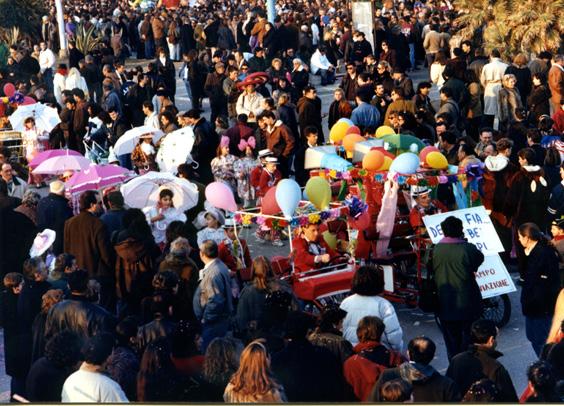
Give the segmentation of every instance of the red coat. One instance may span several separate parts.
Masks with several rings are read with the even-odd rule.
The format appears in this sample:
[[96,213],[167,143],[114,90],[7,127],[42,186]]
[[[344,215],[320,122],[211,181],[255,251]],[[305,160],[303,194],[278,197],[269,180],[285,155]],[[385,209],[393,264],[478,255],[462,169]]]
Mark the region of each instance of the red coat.
[[[246,240],[240,238],[239,240],[241,243],[243,250],[243,255],[245,263],[245,270],[237,270],[237,258],[235,258],[229,246],[223,241],[219,244],[218,249],[218,255],[222,262],[227,266],[230,271],[240,274],[244,274],[240,276],[250,273],[245,271],[250,269],[252,264],[252,260],[248,246]],[[243,278],[244,281],[249,278]]]
[[257,197],[264,197],[270,188],[277,185],[277,183],[281,180],[282,176],[280,171],[277,168],[274,173],[270,174],[267,170],[263,170],[261,174],[259,182],[259,186],[257,190]]
[[259,165],[252,170],[250,174],[250,185],[258,191],[261,175],[264,170],[263,166]]
[[352,388],[357,398],[362,401],[366,401],[379,377],[383,370],[388,368],[392,368],[400,365],[403,360],[400,354],[394,351],[388,349],[378,342],[370,341],[357,344],[354,348],[355,355],[353,355],[346,360],[343,367],[345,378],[348,383]]
[[[309,245],[305,238],[301,237],[297,237],[292,241],[294,253],[294,267],[296,273],[303,272],[313,269],[320,268],[327,265],[322,263],[315,263],[315,254],[311,253],[309,249]],[[318,243],[325,252],[330,255],[331,259],[337,257],[338,253],[331,249],[321,237]]]

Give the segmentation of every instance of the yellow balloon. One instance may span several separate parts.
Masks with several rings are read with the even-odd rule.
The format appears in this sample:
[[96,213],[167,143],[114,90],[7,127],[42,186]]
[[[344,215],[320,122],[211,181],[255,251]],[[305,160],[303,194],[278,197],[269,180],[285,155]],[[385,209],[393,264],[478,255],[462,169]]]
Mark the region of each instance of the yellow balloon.
[[328,232],[330,231],[326,231],[322,233],[322,235],[324,239],[327,244],[331,249],[336,250],[337,246],[337,239],[335,234]]
[[381,171],[389,170],[393,160],[392,158],[388,156],[384,156],[384,161],[382,165],[379,169]]
[[394,129],[388,126],[380,126],[376,131],[375,135],[377,139],[385,136],[387,135],[391,135],[395,134]]
[[342,121],[337,121],[333,126],[330,131],[330,139],[333,143],[337,144],[341,143],[346,134],[347,129],[351,126],[347,123]]
[[318,176],[316,176],[309,179],[306,185],[305,190],[307,196],[311,203],[313,203],[316,208],[320,210],[324,210],[328,208],[330,202],[332,197],[331,188],[328,182],[324,179]]
[[426,162],[429,166],[430,167],[434,169],[444,169],[448,167],[448,162],[445,156],[441,153],[437,151],[433,151],[429,153],[428,153],[426,157]]

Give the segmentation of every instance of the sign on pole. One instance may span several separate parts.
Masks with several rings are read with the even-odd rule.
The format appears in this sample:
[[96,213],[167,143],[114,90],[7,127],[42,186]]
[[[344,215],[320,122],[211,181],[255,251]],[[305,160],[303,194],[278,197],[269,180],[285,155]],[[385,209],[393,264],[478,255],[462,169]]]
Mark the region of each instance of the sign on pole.
[[483,206],[479,206],[428,216],[422,217],[430,238],[435,245],[444,237],[440,225],[447,217],[453,216],[458,218],[462,221],[465,235],[467,241],[475,245],[484,255],[484,261],[476,273],[476,280],[479,286],[482,296],[484,299],[516,291],[514,283],[498,253],[505,251],[490,218]]

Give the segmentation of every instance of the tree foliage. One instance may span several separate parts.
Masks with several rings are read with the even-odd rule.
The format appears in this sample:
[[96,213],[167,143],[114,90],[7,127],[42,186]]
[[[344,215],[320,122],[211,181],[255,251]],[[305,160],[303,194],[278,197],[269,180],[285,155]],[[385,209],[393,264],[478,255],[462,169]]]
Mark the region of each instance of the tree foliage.
[[4,32],[10,31],[15,27],[19,28],[21,36],[31,39],[38,39],[39,37],[41,22],[41,17],[46,14],[45,3],[43,0],[0,0],[0,30]]
[[557,51],[564,37],[564,0],[455,0],[454,5],[460,13],[456,20],[456,24],[461,28],[460,33],[464,39],[482,39],[487,52],[495,47],[508,57],[520,52],[527,54],[536,53],[544,50]]

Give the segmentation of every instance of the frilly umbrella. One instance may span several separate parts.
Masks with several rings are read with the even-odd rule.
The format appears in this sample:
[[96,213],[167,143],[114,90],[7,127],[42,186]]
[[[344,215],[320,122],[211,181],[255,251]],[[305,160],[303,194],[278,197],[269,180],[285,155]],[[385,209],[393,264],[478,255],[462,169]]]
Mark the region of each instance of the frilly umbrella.
[[40,103],[34,103],[36,104],[24,105],[19,105],[12,115],[9,116],[9,120],[14,130],[19,131],[25,131],[24,121],[31,116],[35,121],[37,129],[48,132],[52,131],[55,126],[61,122],[56,109]]
[[31,169],[33,169],[40,165],[43,162],[50,158],[60,156],[83,156],[79,152],[69,149],[54,149],[41,152],[30,161],[28,165]]
[[35,168],[32,173],[36,174],[53,175],[62,174],[67,171],[77,171],[87,169],[90,165],[91,162],[86,158],[82,156],[68,155],[61,156],[57,156],[47,159]]
[[114,152],[116,156],[130,154],[138,143],[141,136],[146,135],[152,135],[152,142],[156,143],[164,136],[164,132],[159,129],[153,127],[147,126],[139,126],[125,132],[116,142],[114,146]]
[[124,197],[124,201],[129,207],[140,208],[156,205],[159,199],[159,192],[163,189],[170,189],[174,195],[173,199],[174,207],[182,211],[188,210],[196,206],[198,202],[198,190],[196,185],[185,179],[176,177],[173,174],[164,172],[151,172],[144,175],[137,177],[122,185],[120,189]]
[[185,127],[168,134],[161,144],[157,153],[156,160],[161,171],[165,172],[176,173],[178,165],[191,160],[191,153],[195,140],[195,136],[192,129],[189,127]]
[[91,164],[90,167],[82,171],[76,173],[66,182],[65,186],[70,193],[79,193],[88,190],[99,190],[103,188],[115,185],[123,182],[131,176],[131,172],[127,169],[116,165],[101,165]]

